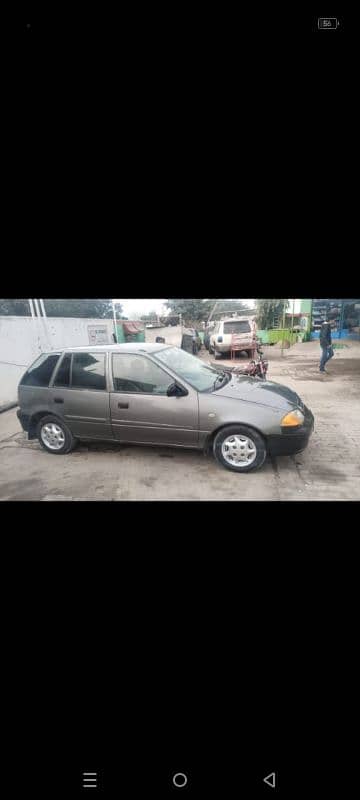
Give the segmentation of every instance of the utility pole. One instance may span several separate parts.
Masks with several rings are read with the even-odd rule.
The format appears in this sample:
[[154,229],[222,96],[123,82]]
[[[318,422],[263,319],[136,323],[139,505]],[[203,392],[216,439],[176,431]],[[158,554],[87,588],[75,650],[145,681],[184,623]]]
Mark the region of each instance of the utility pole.
[[284,354],[284,338],[285,334],[286,314],[286,305],[284,301],[283,318],[283,329],[282,338],[281,353],[282,358]]
[[42,314],[42,324],[44,328],[46,334],[46,338],[49,344],[50,349],[53,349],[52,345],[51,336],[49,332],[47,321],[47,317],[46,313],[43,299],[39,299],[39,302]]
[[208,326],[215,312],[216,308],[218,304],[218,301],[216,301],[211,311],[207,321],[207,326]]
[[116,313],[114,301],[112,299],[112,303],[113,313],[114,323],[115,335],[116,343],[118,343],[117,327],[116,320]]
[[293,299],[292,317],[291,332],[291,341],[292,339],[294,323],[294,313],[295,299]]

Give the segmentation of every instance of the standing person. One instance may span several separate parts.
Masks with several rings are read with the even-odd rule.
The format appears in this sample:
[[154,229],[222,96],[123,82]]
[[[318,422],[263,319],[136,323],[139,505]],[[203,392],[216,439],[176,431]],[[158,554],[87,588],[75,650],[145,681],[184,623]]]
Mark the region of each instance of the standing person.
[[332,358],[334,354],[332,345],[331,332],[331,328],[330,323],[326,320],[324,320],[320,331],[320,345],[322,350],[322,354],[320,362],[320,372],[326,372],[325,368],[325,364]]

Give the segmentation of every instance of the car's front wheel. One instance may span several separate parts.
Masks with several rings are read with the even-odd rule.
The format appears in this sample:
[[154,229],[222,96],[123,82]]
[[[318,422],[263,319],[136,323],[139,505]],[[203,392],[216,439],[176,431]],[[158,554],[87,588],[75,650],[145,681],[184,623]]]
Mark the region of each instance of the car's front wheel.
[[245,426],[238,424],[222,429],[215,437],[213,444],[213,452],[218,462],[227,469],[240,473],[258,469],[263,465],[267,454],[265,441],[259,433]]
[[52,415],[47,415],[40,420],[37,427],[37,437],[42,447],[49,452],[53,454],[64,454],[68,453],[75,447],[76,441],[68,427],[58,418]]

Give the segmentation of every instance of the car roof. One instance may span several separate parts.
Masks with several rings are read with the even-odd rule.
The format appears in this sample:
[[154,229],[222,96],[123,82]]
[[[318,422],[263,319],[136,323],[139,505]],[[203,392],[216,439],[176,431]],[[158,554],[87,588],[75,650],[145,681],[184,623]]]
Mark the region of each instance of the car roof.
[[223,318],[219,321],[222,322],[226,322],[245,321],[253,321],[253,319],[252,317],[244,316],[239,316],[237,317],[233,317]]
[[76,347],[72,347],[54,348],[55,352],[108,352],[108,351],[116,353],[116,352],[141,353],[153,353],[171,347],[171,345],[156,343],[145,343],[140,342],[136,343],[131,343],[107,345],[91,345]]

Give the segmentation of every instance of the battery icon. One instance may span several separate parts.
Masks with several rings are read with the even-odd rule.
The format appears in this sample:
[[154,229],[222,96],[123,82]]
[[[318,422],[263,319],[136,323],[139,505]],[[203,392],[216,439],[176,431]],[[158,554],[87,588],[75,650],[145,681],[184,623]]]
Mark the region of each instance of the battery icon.
[[318,28],[322,30],[327,29],[337,30],[338,24],[339,24],[337,18],[318,18]]

